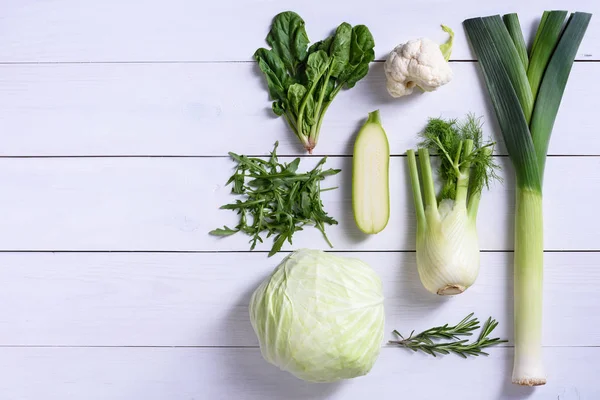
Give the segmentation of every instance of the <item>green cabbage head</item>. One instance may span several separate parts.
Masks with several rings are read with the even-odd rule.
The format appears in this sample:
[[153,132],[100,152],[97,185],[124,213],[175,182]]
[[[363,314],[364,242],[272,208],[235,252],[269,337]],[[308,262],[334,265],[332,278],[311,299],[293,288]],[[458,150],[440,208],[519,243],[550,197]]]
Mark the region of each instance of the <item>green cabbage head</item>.
[[301,249],[286,257],[270,276],[253,293],[250,303],[250,319],[259,341],[262,355],[269,362],[303,380],[315,382],[330,382],[365,375],[370,371],[379,354],[384,334],[384,313],[382,283],[372,268],[360,260],[340,257],[317,250]]

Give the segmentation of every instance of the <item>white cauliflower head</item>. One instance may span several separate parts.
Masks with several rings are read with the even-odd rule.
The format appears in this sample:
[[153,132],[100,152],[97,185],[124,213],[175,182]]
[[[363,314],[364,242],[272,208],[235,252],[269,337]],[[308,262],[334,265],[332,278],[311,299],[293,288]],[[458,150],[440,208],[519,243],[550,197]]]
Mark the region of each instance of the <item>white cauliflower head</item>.
[[411,94],[416,85],[424,91],[432,91],[443,85],[447,84],[453,77],[453,73],[438,44],[431,40],[426,38],[416,39],[397,46],[389,55],[384,65],[384,68],[387,80],[387,89],[391,96],[395,97],[399,97]]

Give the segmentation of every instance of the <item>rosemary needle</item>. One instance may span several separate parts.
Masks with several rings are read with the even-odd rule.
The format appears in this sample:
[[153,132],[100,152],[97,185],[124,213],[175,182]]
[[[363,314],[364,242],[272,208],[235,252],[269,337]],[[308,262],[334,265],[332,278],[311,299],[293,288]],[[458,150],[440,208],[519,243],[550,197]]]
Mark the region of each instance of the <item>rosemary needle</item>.
[[[396,330],[392,332],[398,336],[401,340],[389,341],[389,343],[407,348],[416,352],[422,351],[435,357],[439,354],[447,354],[454,353],[464,358],[471,356],[488,355],[483,349],[508,341],[497,338],[490,339],[489,336],[499,323],[490,317],[484,324],[477,339],[471,342],[467,339],[461,339],[461,337],[472,336],[474,331],[480,328],[480,324],[478,319],[473,317],[472,312],[455,326],[448,326],[448,324],[426,330],[414,336],[414,331],[406,338]],[[450,340],[445,342],[440,342],[436,340]]]

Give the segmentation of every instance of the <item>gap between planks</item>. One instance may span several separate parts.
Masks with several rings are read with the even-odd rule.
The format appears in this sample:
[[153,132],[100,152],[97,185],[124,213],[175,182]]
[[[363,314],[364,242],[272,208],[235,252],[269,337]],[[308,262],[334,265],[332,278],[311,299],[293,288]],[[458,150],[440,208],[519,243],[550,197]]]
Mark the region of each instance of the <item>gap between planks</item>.
[[[196,158],[200,159],[207,158],[213,158],[218,159],[231,157],[228,155],[44,155],[40,156],[30,155],[0,155],[0,159],[69,159],[102,158],[181,158],[185,159],[190,158]],[[346,154],[277,154],[277,158],[320,158],[324,157],[331,158],[350,158],[354,155]],[[549,154],[545,157],[552,158],[593,158],[600,157],[600,154]],[[248,157],[259,158],[268,158],[269,154],[243,154]],[[407,154],[391,154],[389,158],[405,158]],[[494,157],[504,158],[510,157],[506,154],[494,154]],[[432,154],[431,157],[437,157],[437,154]]]
[[[257,61],[251,60],[179,60],[159,60],[155,61],[149,60],[131,60],[129,61],[0,61],[0,65],[74,65],[103,64],[237,64],[254,63]],[[449,63],[474,63],[478,60],[466,59],[450,59]],[[600,59],[587,59],[585,60],[574,60],[575,63],[600,63]],[[381,59],[373,60],[373,63],[382,63],[386,60]]]
[[[165,349],[163,348],[174,349],[179,348],[183,349],[187,348],[208,349],[259,349],[259,346],[249,346],[233,345],[229,346],[225,345],[211,345],[207,346],[199,345],[175,345],[171,346],[167,345],[13,345],[1,344],[0,348],[101,348],[120,348]],[[557,345],[553,346],[541,346],[544,348],[600,348],[600,345],[570,345],[566,346],[562,345]],[[498,348],[514,348],[514,345],[504,345],[500,344],[493,347]],[[400,348],[399,346],[387,344],[383,344],[381,348]]]
[[[7,253],[12,253],[17,254],[22,253],[26,254],[31,253],[81,253],[85,254],[92,253],[100,253],[104,254],[117,253],[160,254],[226,254],[247,253],[268,254],[269,250],[175,250],[35,250],[31,249],[27,250],[5,250],[0,250],[0,254]],[[384,249],[374,250],[334,250],[328,250],[324,249],[323,251],[329,253],[416,253],[416,250],[388,250]],[[550,250],[544,250],[544,253],[600,253],[600,250],[588,249],[571,249],[567,250],[554,249]],[[482,249],[480,253],[513,253],[513,250],[496,250]],[[293,252],[292,250],[285,250],[277,253],[286,254]]]

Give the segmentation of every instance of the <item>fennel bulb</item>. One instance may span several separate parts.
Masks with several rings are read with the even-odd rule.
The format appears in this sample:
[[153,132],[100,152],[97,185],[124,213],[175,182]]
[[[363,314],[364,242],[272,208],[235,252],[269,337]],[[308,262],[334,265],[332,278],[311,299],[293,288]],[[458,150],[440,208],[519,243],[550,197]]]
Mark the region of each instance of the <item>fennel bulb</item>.
[[469,217],[465,204],[456,202],[450,199],[443,199],[440,203],[438,210],[429,207],[425,209],[427,224],[417,232],[417,263],[420,279],[426,289],[433,293],[444,295],[449,295],[462,293],[475,282],[479,271],[479,251],[478,238],[475,219]]
[[378,357],[384,334],[384,314],[382,282],[372,268],[360,260],[341,257],[318,250],[301,249],[287,256],[268,278],[258,287],[251,297],[249,310],[252,326],[259,340],[261,352],[265,360],[303,380],[315,382],[330,382],[366,375],[371,369]]
[[[454,295],[462,293],[475,282],[479,271],[479,249],[476,219],[482,189],[493,178],[497,178],[494,171],[497,167],[492,158],[492,144],[483,145],[481,138],[481,126],[478,120],[470,115],[464,123],[435,119],[431,119],[422,134],[425,139],[418,151],[423,183],[423,198],[422,196],[416,159],[414,150],[408,150],[407,155],[413,196],[417,218],[417,229],[416,250],[418,271],[422,283],[427,290],[438,295]],[[438,174],[443,184],[438,203],[435,192],[429,154],[429,149],[436,150],[440,159]]]

